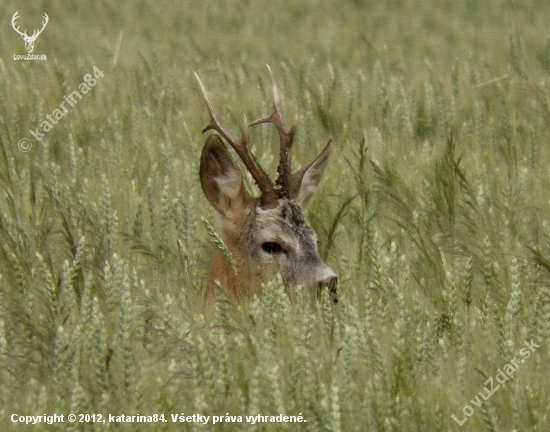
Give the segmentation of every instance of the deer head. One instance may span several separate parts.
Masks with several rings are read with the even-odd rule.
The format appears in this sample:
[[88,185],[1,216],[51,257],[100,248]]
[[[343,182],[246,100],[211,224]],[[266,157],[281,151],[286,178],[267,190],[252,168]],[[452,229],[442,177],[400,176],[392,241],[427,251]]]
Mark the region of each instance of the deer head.
[[32,35],[30,36],[27,35],[27,30],[21,32],[17,26],[16,28],[16,21],[18,17],[18,11],[16,11],[12,18],[11,24],[14,29],[17,33],[21,35],[21,36],[25,42],[25,47],[28,54],[32,53],[34,49],[34,45],[37,38],[45,28],[49,20],[48,14],[44,13],[44,19],[42,28],[39,30],[34,30]]
[[[322,176],[333,148],[331,139],[315,160],[295,172],[291,172],[291,150],[296,128],[285,126],[278,89],[272,72],[268,65],[273,97],[273,112],[268,116],[248,124],[245,117],[241,137],[235,135],[220,119],[200,78],[195,74],[210,115],[210,122],[202,131],[215,130],[219,135],[213,134],[208,137],[202,151],[200,166],[200,176],[203,192],[220,217],[221,236],[237,263],[236,273],[218,250],[214,256],[206,296],[207,307],[213,306],[215,281],[219,281],[231,302],[240,303],[260,292],[262,283],[272,280],[279,272],[288,293],[299,287],[310,290],[327,287],[335,303],[338,278],[319,256],[316,235],[304,218],[303,211],[315,192]],[[267,122],[275,126],[280,142],[280,160],[277,170],[278,176],[274,184],[250,151],[248,128]],[[260,191],[259,197],[253,197],[246,189],[242,174],[221,138],[234,149],[252,176]]]

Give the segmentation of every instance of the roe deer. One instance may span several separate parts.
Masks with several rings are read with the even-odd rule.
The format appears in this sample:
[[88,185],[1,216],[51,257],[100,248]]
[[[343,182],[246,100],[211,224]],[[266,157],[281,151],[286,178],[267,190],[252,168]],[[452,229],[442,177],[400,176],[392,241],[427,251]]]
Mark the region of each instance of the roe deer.
[[[278,89],[272,72],[268,65],[273,97],[273,112],[268,116],[248,124],[245,120],[241,137],[236,136],[220,119],[200,78],[195,74],[210,115],[210,122],[202,131],[214,130],[235,150],[252,176],[261,193],[259,197],[254,197],[246,190],[242,174],[220,137],[214,133],[208,137],[202,151],[200,165],[200,178],[203,192],[220,217],[221,237],[234,258],[237,267],[235,272],[219,249],[213,259],[205,299],[206,311],[214,308],[216,281],[222,286],[229,301],[233,304],[239,304],[261,292],[261,284],[271,280],[280,272],[287,293],[299,287],[306,289],[316,289],[327,287],[335,304],[338,278],[319,256],[316,235],[304,219],[303,210],[314,194],[324,171],[333,148],[331,139],[315,160],[297,171],[291,173],[291,149],[296,127],[289,128],[285,127]],[[278,176],[274,184],[252,154],[248,144],[248,128],[263,123],[272,123],[278,132],[280,144],[280,160],[277,170]]]

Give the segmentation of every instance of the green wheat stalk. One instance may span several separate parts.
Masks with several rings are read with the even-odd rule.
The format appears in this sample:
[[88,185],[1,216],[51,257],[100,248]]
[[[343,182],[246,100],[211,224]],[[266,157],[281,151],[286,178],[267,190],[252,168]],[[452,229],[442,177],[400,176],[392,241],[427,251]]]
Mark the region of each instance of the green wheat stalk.
[[231,266],[236,276],[238,273],[237,264],[231,252],[216,231],[206,218],[201,217],[201,221],[205,227],[211,240],[222,253],[228,262]]

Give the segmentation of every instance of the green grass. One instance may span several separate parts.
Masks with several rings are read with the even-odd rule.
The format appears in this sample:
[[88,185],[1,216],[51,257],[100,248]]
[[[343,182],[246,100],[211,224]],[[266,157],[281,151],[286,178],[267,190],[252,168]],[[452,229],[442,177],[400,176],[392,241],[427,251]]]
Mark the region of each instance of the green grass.
[[[550,47],[550,4],[536,1],[428,2],[414,0],[330,2],[326,1],[134,2],[36,2],[23,5],[9,0],[0,4],[0,321],[0,429],[5,430],[171,430],[440,431],[547,431],[550,427],[549,409],[550,315]],[[202,298],[211,256],[216,247],[207,229],[215,216],[199,188],[198,165],[207,113],[192,72],[199,73],[220,113],[232,127],[267,114],[271,104],[266,63],[271,64],[279,85],[286,117],[298,119],[295,153],[296,166],[310,161],[332,137],[338,146],[307,216],[319,236],[322,257],[340,275],[340,304],[299,294],[291,303],[276,280],[265,287],[263,297],[237,312],[221,304],[211,322],[202,319]],[[169,423],[21,425],[10,422],[12,415],[88,413],[139,415],[164,414]],[[39,142],[30,135],[96,65],[105,75]],[[540,345],[493,396],[478,407],[471,403],[490,377],[496,377],[531,339]],[[48,61],[14,61],[13,54],[24,54],[24,43],[9,24],[16,9],[21,27],[31,29],[46,11],[51,21],[36,41],[35,54],[47,53]],[[251,130],[254,154],[275,174],[276,135],[268,126]],[[243,416],[243,423],[194,424],[173,422],[169,414]],[[306,423],[248,425],[245,415],[302,415]],[[31,138],[32,150],[22,153],[16,145],[21,138]],[[462,427],[452,418],[463,419],[466,404],[475,410]]]

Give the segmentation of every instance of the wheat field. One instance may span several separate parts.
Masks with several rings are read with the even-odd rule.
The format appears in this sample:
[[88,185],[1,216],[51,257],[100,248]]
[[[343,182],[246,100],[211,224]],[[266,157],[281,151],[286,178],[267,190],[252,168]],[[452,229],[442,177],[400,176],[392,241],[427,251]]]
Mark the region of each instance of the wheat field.
[[[550,3],[541,1],[327,1],[124,1],[72,2],[65,0],[30,2],[6,0],[0,4],[0,430],[169,431],[550,431]],[[198,166],[208,115],[193,73],[197,72],[206,85],[219,112],[232,128],[270,112],[271,98],[266,63],[271,66],[278,81],[286,117],[298,123],[294,151],[296,167],[312,160],[331,137],[337,145],[320,188],[305,214],[319,236],[321,257],[340,277],[339,304],[301,292],[291,301],[277,279],[264,287],[262,297],[237,310],[220,303],[211,321],[202,316],[202,299],[211,256],[216,248],[215,215],[199,188]],[[278,152],[275,131],[266,125],[251,130],[252,151],[273,176]],[[39,28],[45,12],[50,20],[37,39],[33,54],[46,55],[47,60],[17,60],[26,53],[24,42],[10,24],[16,10],[21,28]]]

